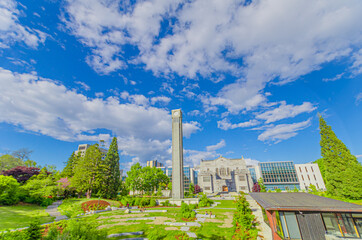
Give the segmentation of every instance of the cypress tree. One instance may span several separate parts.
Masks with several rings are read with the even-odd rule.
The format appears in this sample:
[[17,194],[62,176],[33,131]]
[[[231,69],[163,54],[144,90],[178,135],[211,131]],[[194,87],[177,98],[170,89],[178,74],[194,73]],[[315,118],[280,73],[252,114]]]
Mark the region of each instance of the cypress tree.
[[118,138],[114,137],[108,151],[107,155],[105,159],[105,164],[107,167],[107,197],[110,198],[115,198],[119,189],[121,184],[120,173],[120,168],[119,164],[120,156],[119,158],[117,139]]
[[351,154],[349,150],[342,141],[337,138],[331,127],[327,125],[324,119],[320,115],[320,128],[321,140],[320,142],[322,158],[317,161],[322,166],[324,173],[324,179],[328,193],[335,196],[353,199],[358,199],[362,197],[362,167],[355,156]]
[[76,157],[74,151],[69,158],[66,163],[66,165],[63,170],[61,174],[62,177],[72,177],[74,174],[73,170],[74,166],[75,158]]

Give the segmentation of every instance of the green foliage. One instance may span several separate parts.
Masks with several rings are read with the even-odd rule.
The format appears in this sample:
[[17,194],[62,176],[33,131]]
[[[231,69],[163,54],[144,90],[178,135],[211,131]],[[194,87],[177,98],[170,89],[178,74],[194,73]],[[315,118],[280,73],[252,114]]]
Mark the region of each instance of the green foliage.
[[355,156],[351,154],[349,150],[342,141],[337,138],[331,127],[327,125],[323,118],[320,115],[320,130],[321,140],[320,142],[322,158],[316,162],[321,166],[324,173],[324,179],[328,193],[332,195],[352,199],[358,199],[362,198],[362,167]]
[[195,187],[193,183],[191,182],[189,185],[189,195],[192,196],[193,196],[195,189]]
[[0,205],[11,205],[16,204],[19,200],[18,193],[20,184],[11,176],[6,176],[0,175]]
[[54,197],[57,196],[57,192],[60,191],[54,175],[52,174],[48,174],[44,167],[39,174],[32,177],[21,187],[22,194],[21,195],[21,200],[28,203],[34,203],[39,204],[42,206],[46,206],[50,205],[53,201]]
[[118,151],[117,139],[118,138],[114,137],[108,151],[107,155],[105,159],[105,164],[107,167],[105,175],[106,177],[106,194],[107,198],[115,198],[120,187],[121,186],[120,171],[119,161],[120,159]]
[[77,163],[74,169],[74,175],[71,181],[73,187],[75,187],[79,194],[86,193],[87,197],[91,199],[92,193],[96,193],[99,196],[104,196],[106,191],[106,171],[107,167],[102,159],[102,154],[99,148],[98,143],[87,148],[84,158],[80,158]]
[[209,199],[206,194],[202,193],[201,196],[199,203],[199,207],[207,207],[211,206],[212,203],[213,205],[213,200]]
[[9,154],[5,154],[5,155],[0,156],[0,172],[8,170],[18,166],[24,166],[24,162],[20,159],[13,156]]
[[233,239],[240,239],[244,240],[249,239],[257,239],[258,231],[257,227],[256,229],[257,224],[255,221],[255,217],[252,213],[252,211],[249,206],[249,202],[245,199],[245,194],[241,192],[239,196],[238,196],[235,201],[236,207],[236,211],[234,212],[233,221],[234,229],[235,235],[234,233]]
[[191,204],[189,205],[183,202],[181,204],[181,215],[183,219],[187,219],[190,220],[195,218],[196,216],[196,212],[193,210],[197,207],[195,205]]
[[27,240],[40,240],[42,235],[41,232],[41,227],[40,223],[38,219],[35,220],[30,223],[29,229],[28,227],[25,231],[27,236],[26,237]]
[[27,235],[25,231],[15,231],[11,232],[6,232],[0,233],[0,240],[23,240],[27,239]]
[[262,178],[261,177],[258,181],[258,183],[260,187],[260,192],[267,192],[266,187],[264,184],[264,182]]
[[161,169],[157,168],[145,167],[141,168],[143,167],[138,163],[137,163],[132,166],[131,167],[130,171],[127,172],[126,185],[127,187],[133,191],[133,194],[137,189],[137,191],[141,191],[142,193],[147,192],[152,192],[152,194],[155,190],[160,188],[161,186],[166,185],[169,183],[169,178],[165,175]]
[[69,158],[66,163],[66,165],[63,170],[61,174],[62,177],[67,177],[69,178],[73,176],[74,174],[74,169],[76,162],[76,160],[77,156],[76,158],[74,151]]

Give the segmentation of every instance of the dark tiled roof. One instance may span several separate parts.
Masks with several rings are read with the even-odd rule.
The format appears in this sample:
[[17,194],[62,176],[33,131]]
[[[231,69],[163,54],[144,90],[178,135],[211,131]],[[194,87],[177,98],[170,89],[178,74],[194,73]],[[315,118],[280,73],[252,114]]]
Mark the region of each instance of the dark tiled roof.
[[268,210],[305,211],[334,212],[362,212],[362,205],[354,204],[328,198],[310,194],[306,193],[250,193],[250,196],[259,204],[265,209]]

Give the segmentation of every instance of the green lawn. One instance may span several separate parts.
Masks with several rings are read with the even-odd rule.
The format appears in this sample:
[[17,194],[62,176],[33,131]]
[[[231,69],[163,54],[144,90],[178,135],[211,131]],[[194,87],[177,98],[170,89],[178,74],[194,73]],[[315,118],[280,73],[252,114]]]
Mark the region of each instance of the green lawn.
[[41,223],[45,223],[53,221],[54,217],[50,217],[48,213],[45,212],[46,207],[41,207],[37,205],[19,205],[15,206],[0,206],[0,231],[8,229],[27,227],[32,220],[38,218]]
[[215,207],[215,209],[220,208],[235,208],[234,200],[214,200],[214,202],[218,202],[222,203],[218,205]]
[[84,212],[83,211],[81,208],[81,204],[84,202],[91,200],[104,200],[110,203],[112,207],[119,207],[120,205],[121,204],[117,201],[110,200],[106,199],[92,198],[89,199],[85,198],[71,198],[69,199],[63,200],[63,202],[58,208],[59,212],[63,215],[65,215],[69,217],[74,217],[79,214]]

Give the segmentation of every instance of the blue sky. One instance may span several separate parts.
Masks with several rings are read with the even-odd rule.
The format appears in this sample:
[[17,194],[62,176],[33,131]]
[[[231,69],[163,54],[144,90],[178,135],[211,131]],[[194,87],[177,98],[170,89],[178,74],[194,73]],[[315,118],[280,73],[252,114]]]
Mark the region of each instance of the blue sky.
[[178,1],[159,0],[147,1],[120,1],[80,0],[58,1],[23,1],[3,0],[0,4],[0,152],[4,154],[24,147],[33,150],[31,158],[41,164],[53,164],[62,170],[63,164],[80,143],[94,143],[102,139],[109,143],[113,135],[118,138],[122,166],[127,169],[132,163],[156,159],[170,165],[171,153],[171,110],[181,108],[183,112],[185,164],[196,165],[202,159],[213,159],[221,155],[230,158],[244,158],[253,163],[257,161],[293,161],[298,164],[313,161],[320,157],[318,122],[317,113],[322,114],[338,136],[361,161],[362,153],[362,48],[362,1],[281,1],[277,0],[243,1],[212,1],[208,0]]

